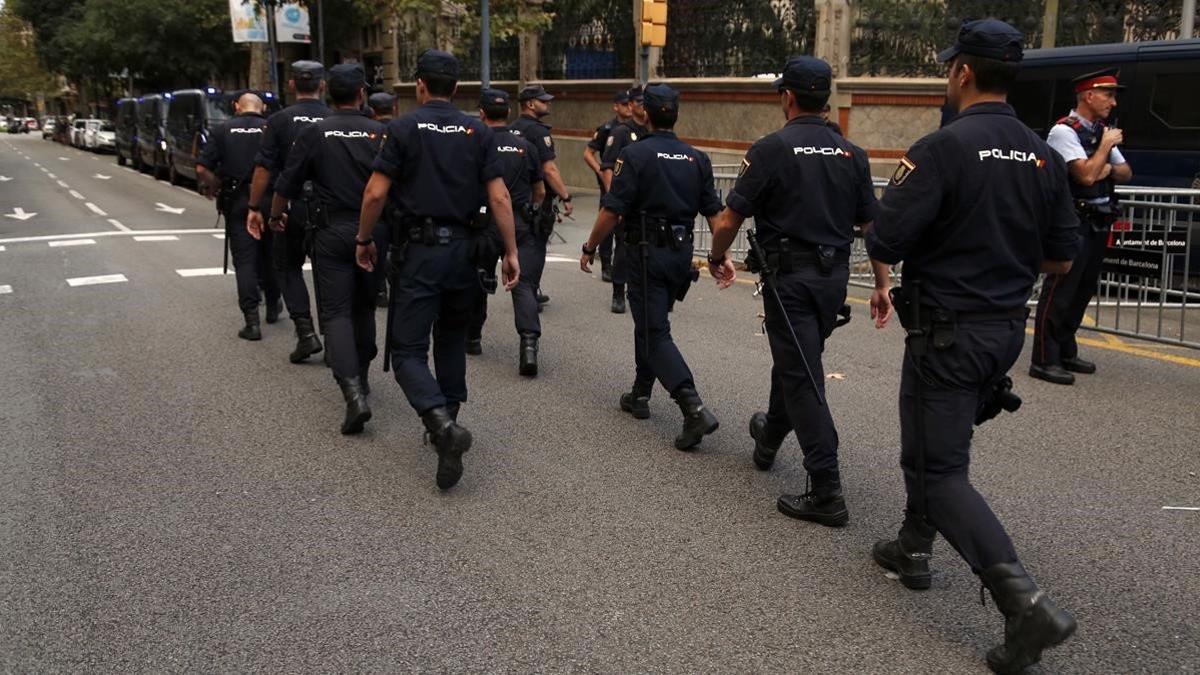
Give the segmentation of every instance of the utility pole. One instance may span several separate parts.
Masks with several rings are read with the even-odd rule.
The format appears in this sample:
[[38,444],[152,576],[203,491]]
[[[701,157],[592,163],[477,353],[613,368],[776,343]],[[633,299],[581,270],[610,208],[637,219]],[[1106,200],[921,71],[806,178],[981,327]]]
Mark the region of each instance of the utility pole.
[[1056,43],[1057,21],[1059,5],[1059,0],[1046,0],[1043,22],[1043,32],[1041,46],[1043,48],[1053,48]]
[[482,89],[490,87],[490,13],[489,0],[481,0],[481,53],[480,76]]
[[325,30],[323,6],[323,0],[317,0],[316,4],[318,17],[318,61],[325,65]]
[[1194,23],[1197,9],[1196,0],[1183,0],[1181,28],[1179,38],[1184,39],[1192,38],[1194,35]]
[[271,90],[278,99],[281,96],[279,87],[276,67],[277,41],[275,14],[276,6],[276,0],[265,0],[265,4],[267,12],[268,54],[269,79]]

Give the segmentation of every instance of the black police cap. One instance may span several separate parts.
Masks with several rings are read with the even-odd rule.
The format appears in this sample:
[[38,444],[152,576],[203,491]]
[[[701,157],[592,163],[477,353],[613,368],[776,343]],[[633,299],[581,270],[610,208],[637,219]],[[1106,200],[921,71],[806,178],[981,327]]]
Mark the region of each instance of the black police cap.
[[330,89],[342,91],[351,91],[366,87],[365,74],[361,64],[339,64],[330,68],[328,76],[328,84]]
[[647,110],[651,110],[665,112],[677,112],[679,107],[679,92],[665,84],[654,84],[646,87],[643,93],[644,99],[644,105]]
[[641,103],[643,102],[643,87],[639,85],[630,88],[627,92],[630,100],[634,102]]
[[833,78],[832,70],[829,64],[823,60],[815,57],[802,55],[790,57],[785,65],[782,75],[773,82],[776,89],[790,89],[796,91],[827,93],[831,91]]
[[521,90],[518,97],[520,102],[524,102],[533,99],[535,99],[546,102],[553,100],[555,97],[549,94],[542,85],[532,85]]
[[486,106],[508,106],[510,103],[509,94],[503,90],[492,88],[482,89],[479,103],[481,107]]
[[395,97],[385,92],[380,92],[369,95],[368,104],[373,110],[390,112],[394,105]]
[[1023,33],[1010,25],[996,18],[963,22],[954,45],[938,54],[937,60],[942,63],[949,61],[960,54],[968,54],[1006,62],[1020,62],[1023,58]]
[[320,62],[308,60],[300,60],[291,64],[292,79],[300,81],[322,80],[325,76],[325,71],[323,66]]
[[615,103],[621,103],[619,104],[628,103],[630,100],[629,90],[622,90],[615,93],[612,100]]
[[459,64],[457,59],[448,52],[430,49],[422,53],[418,58],[416,72],[417,77],[426,76],[447,78],[457,81],[459,74]]

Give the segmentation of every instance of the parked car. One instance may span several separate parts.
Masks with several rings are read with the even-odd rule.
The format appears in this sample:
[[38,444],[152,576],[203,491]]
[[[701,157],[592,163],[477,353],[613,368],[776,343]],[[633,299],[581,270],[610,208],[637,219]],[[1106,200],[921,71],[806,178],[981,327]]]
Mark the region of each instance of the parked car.
[[86,130],[86,125],[89,120],[86,118],[78,118],[73,121],[70,142],[71,145],[78,148],[82,148],[84,141],[84,134]]
[[137,100],[132,98],[124,98],[116,101],[115,130],[115,151],[119,165],[124,166],[127,162],[132,163],[135,168],[139,168],[137,148]]
[[11,117],[6,120],[6,131],[11,134],[28,133],[29,129],[25,124],[23,118]]
[[137,135],[138,163],[141,170],[150,172],[157,178],[165,177],[168,167],[168,150],[166,138],[166,124],[171,94],[154,94],[141,97],[137,102]]
[[85,131],[85,148],[97,152],[113,152],[115,148],[115,125],[110,120],[90,120]]
[[53,118],[47,118],[42,125],[42,135],[43,139],[48,139],[54,136],[56,125],[56,120]]
[[30,117],[26,117],[23,121],[26,128],[28,132],[38,131],[40,127],[38,122],[36,118]]
[[1086,73],[1109,67],[1118,67],[1120,83],[1127,88],[1118,94],[1118,106],[1111,115],[1110,124],[1122,128],[1125,140],[1120,149],[1134,170],[1134,184],[1165,187],[1200,187],[1200,39],[1106,44],[1027,51],[1023,59],[1017,86],[1009,97],[1020,118],[1044,138],[1051,127],[1074,107],[1076,97],[1070,79]]
[[177,90],[171,94],[166,130],[168,161],[168,178],[173,185],[179,183],[181,178],[196,180],[196,162],[214,125],[229,118],[230,112],[227,101],[217,89],[211,87],[204,89]]

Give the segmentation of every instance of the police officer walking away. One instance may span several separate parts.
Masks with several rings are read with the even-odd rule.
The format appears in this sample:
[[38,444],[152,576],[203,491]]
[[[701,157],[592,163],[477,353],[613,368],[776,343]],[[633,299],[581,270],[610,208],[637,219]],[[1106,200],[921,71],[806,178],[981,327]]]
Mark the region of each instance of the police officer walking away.
[[865,226],[872,221],[877,207],[867,154],[828,125],[822,115],[834,79],[827,62],[807,55],[790,58],[776,83],[787,122],[783,128],[755,142],[744,159],[736,183],[715,226],[709,264],[713,277],[729,283],[735,274],[726,254],[745,218],[755,217],[755,235],[766,258],[750,268],[762,272],[767,289],[763,295],[766,328],[773,360],[768,411],[753,414],[749,432],[755,443],[753,461],[760,470],[769,470],[784,439],[794,430],[800,443],[811,489],[800,495],[783,495],[777,501],[778,510],[791,517],[833,527],[845,526],[849,518],[842,492],[838,459],[838,435],[825,395],[821,355],[847,296],[850,251],[856,225]]
[[717,417],[703,405],[691,372],[671,336],[668,312],[672,299],[681,299],[694,279],[692,264],[693,250],[693,225],[697,212],[705,215],[712,224],[721,204],[714,187],[711,163],[706,154],[679,140],[672,130],[678,118],[679,94],[667,85],[653,85],[645,89],[645,106],[648,113],[651,133],[640,143],[627,147],[615,161],[610,191],[601,199],[601,210],[583,250],[581,269],[588,274],[599,244],[624,216],[626,245],[630,261],[629,294],[635,326],[635,378],[631,391],[620,397],[620,408],[638,420],[650,417],[649,402],[655,378],[672,395],[684,416],[683,426],[674,446],[680,450],[691,450],[719,427]]
[[1110,230],[1117,217],[1114,184],[1130,182],[1133,173],[1118,147],[1123,141],[1123,131],[1106,126],[1109,115],[1117,103],[1116,92],[1124,88],[1117,81],[1117,70],[1113,68],[1084,75],[1073,80],[1077,101],[1076,108],[1051,128],[1046,142],[1067,162],[1072,196],[1080,222],[1081,247],[1068,274],[1047,274],[1038,302],[1030,376],[1053,383],[1069,385],[1074,383],[1074,373],[1091,374],[1096,371],[1096,364],[1079,358],[1076,335],[1092,297],[1096,293]]
[[235,116],[212,130],[212,135],[197,161],[197,175],[200,182],[218,194],[218,207],[226,221],[226,238],[233,258],[239,306],[244,316],[245,326],[237,333],[240,338],[248,340],[262,340],[258,313],[260,280],[262,284],[267,306],[267,323],[275,323],[279,314],[280,292],[273,270],[261,268],[269,264],[270,258],[266,242],[254,239],[244,226],[249,205],[250,180],[254,167],[254,161],[263,137],[266,121],[262,115],[264,103],[256,94],[247,92],[234,101]]
[[[376,307],[387,307],[388,302],[387,283],[387,252],[390,245],[388,223],[382,218],[375,228],[374,237],[376,243],[379,260],[374,273],[377,287]],[[368,99],[368,107],[371,112],[373,119],[386,126],[394,116],[395,108],[395,96],[384,92],[371,93]]]
[[[600,164],[603,183],[606,191],[611,188],[616,161],[624,149],[629,145],[647,136],[650,131],[646,128],[647,116],[641,87],[634,87],[628,91],[630,99],[630,117],[612,129],[606,141]],[[611,312],[616,313],[624,313],[626,304],[626,286],[627,276],[631,272],[623,246],[623,224],[619,222],[613,232],[615,240],[612,273],[612,293]]]
[[377,353],[375,337],[375,275],[358,267],[355,253],[359,206],[383,137],[384,125],[367,117],[362,110],[366,79],[361,65],[340,63],[329,70],[328,91],[334,111],[321,121],[303,127],[276,183],[269,222],[272,226],[283,218],[287,202],[303,199],[304,183],[311,181],[314,195],[308,206],[314,281],[317,292],[317,308],[326,339],[327,359],[347,406],[341,429],[342,434],[360,433],[372,414],[367,401],[369,364]]
[[[584,147],[584,161],[594,173],[602,196],[607,190],[601,165],[601,159],[609,137],[614,128],[631,117],[629,90],[621,90],[614,95],[612,106],[614,117],[596,128],[590,141]],[[612,283],[612,264],[614,245],[621,245],[616,240],[615,233],[610,233],[599,246],[602,281]]]
[[[456,421],[460,405],[467,400],[465,343],[470,313],[480,284],[473,259],[474,217],[486,199],[505,249],[502,265],[506,290],[512,290],[520,275],[510,199],[502,178],[503,169],[489,127],[457,110],[450,101],[456,88],[460,64],[450,53],[428,49],[418,57],[415,92],[420,107],[388,124],[384,144],[372,167],[373,172],[363,194],[356,245],[359,266],[371,272],[377,260],[377,246],[370,238],[389,195],[398,220],[391,264],[395,270],[388,348],[396,377],[410,404],[420,416],[439,455],[436,483],[443,490],[455,485],[463,473],[462,454],[471,447],[472,434]],[[428,365],[430,333],[435,321],[438,325],[433,346],[436,380]]]
[[[546,247],[549,232],[537,218],[533,205],[542,202],[545,196],[542,168],[537,151],[527,139],[512,133],[505,127],[510,108],[508,94],[502,90],[486,89],[481,92],[479,116],[494,132],[493,140],[503,171],[502,176],[511,198],[521,276],[512,293],[516,329],[520,338],[519,374],[533,378],[538,372],[538,352],[541,329],[536,293],[545,263]],[[481,288],[468,335],[468,353],[481,353],[482,329],[487,317],[487,293]],[[483,270],[494,279],[495,265],[503,246],[493,221],[486,236],[479,240],[489,250],[481,252],[484,258]]]
[[[534,85],[522,89],[518,96],[521,108],[519,117],[510,125],[510,130],[526,139],[537,148],[542,165],[543,177],[546,186],[547,194],[540,206],[541,216],[550,227],[554,223],[553,200],[556,196],[562,203],[564,216],[571,216],[573,212],[572,197],[569,193],[557,166],[555,148],[550,126],[541,121],[550,114],[550,102],[554,98],[540,85]],[[542,294],[540,287],[537,291],[539,305],[549,303],[549,297]]]
[[[1040,659],[1042,651],[1070,638],[1077,622],[1040,591],[1019,560],[1007,532],[968,478],[973,425],[995,415],[1007,371],[1021,354],[1027,314],[1025,306],[1038,270],[1065,274],[1079,246],[1065,166],[1059,156],[1019,120],[1005,97],[1016,80],[1022,55],[1022,33],[1003,22],[992,19],[964,23],[955,45],[938,55],[941,62],[949,62],[948,98],[958,115],[944,127],[918,141],[901,160],[883,197],[878,217],[865,239],[873,265],[885,268],[903,261],[902,288],[896,289],[894,310],[908,332],[900,386],[901,458],[907,496],[905,518],[897,539],[876,543],[872,553],[877,564],[896,573],[909,589],[930,587],[929,563],[934,535],[940,532],[983,581],[1006,620],[1004,643],[988,651],[987,663],[995,672],[1017,672]],[[871,299],[872,312],[886,318],[891,303],[886,288],[876,288]]]
[[[298,98],[296,103],[270,116],[261,148],[255,159],[256,164],[250,192],[250,206],[246,221],[247,230],[256,238],[260,238],[264,222],[259,206],[286,164],[289,152],[303,127],[321,120],[330,112],[320,99],[324,86],[324,68],[320,63],[312,61],[298,61],[292,64],[292,79],[288,82]],[[279,225],[274,238],[274,262],[288,312],[295,325],[298,344],[288,358],[293,363],[299,363],[323,349],[314,329],[308,292],[302,269],[305,257],[305,237],[308,218],[302,200],[293,200],[289,206],[286,225]]]

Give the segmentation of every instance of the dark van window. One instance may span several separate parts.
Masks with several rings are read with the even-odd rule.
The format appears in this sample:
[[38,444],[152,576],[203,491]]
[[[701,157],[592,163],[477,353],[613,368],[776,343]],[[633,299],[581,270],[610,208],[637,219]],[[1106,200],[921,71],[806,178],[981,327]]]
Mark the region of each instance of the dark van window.
[[1200,73],[1170,73],[1155,75],[1152,95],[1151,112],[1170,129],[1193,129],[1200,128]]
[[1039,135],[1044,136],[1049,132],[1048,128],[1057,118],[1052,107],[1053,102],[1054,82],[1050,80],[1020,82],[1010,93],[1008,99],[1020,119],[1024,121]]

